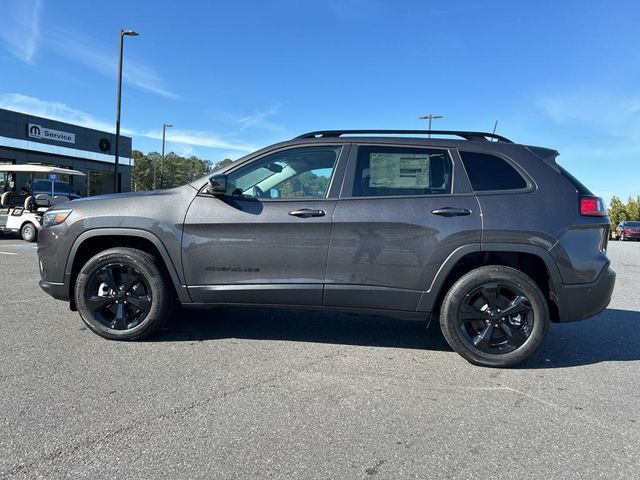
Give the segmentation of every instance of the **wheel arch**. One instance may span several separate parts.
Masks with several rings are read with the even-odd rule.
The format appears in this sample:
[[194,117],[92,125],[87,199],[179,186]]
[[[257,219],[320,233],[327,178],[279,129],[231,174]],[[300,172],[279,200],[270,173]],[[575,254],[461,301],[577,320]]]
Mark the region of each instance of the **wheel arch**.
[[418,311],[433,312],[438,312],[443,299],[449,289],[457,279],[469,271],[484,265],[499,265],[508,266],[521,271],[529,276],[534,280],[545,296],[549,305],[550,316],[553,321],[557,321],[559,317],[558,302],[554,285],[562,281],[556,265],[548,251],[539,246],[527,244],[493,243],[463,245],[452,252],[439,269],[429,289],[423,293],[418,306]]
[[127,247],[136,248],[152,254],[160,260],[161,265],[170,278],[175,293],[180,302],[187,303],[191,301],[186,288],[182,283],[178,270],[165,247],[157,236],[150,232],[143,230],[124,228],[110,228],[106,229],[97,229],[86,231],[76,239],[70,251],[65,268],[65,277],[68,281],[72,309],[75,308],[73,290],[77,276],[82,266],[93,256],[99,252],[114,247]]

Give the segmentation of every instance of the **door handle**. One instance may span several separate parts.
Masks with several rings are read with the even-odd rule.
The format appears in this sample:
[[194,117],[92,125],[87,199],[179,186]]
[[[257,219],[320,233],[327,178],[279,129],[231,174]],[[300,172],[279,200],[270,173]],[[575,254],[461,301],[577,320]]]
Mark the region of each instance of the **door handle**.
[[322,210],[308,209],[301,209],[297,210],[289,211],[289,215],[298,217],[302,218],[319,217],[325,216],[326,212]]
[[434,209],[430,212],[433,214],[438,215],[446,217],[461,216],[466,216],[471,214],[471,210],[464,208],[443,207],[445,208]]

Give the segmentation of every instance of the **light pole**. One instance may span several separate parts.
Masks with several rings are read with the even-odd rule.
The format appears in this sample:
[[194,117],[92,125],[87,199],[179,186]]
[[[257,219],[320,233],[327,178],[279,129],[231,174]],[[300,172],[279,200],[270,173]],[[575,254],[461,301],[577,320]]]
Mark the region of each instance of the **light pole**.
[[165,150],[166,128],[170,128],[174,126],[171,124],[163,123],[162,145],[161,167],[160,172],[160,189],[164,188],[163,187],[163,176],[164,168]]
[[[431,131],[432,120],[435,119],[440,119],[444,117],[442,115],[438,115],[428,114],[429,115],[419,116],[418,119],[423,120],[428,120],[428,128],[429,132]],[[431,134],[430,132],[428,136],[429,139]]]
[[115,147],[114,187],[114,193],[119,193],[118,171],[119,159],[119,147],[120,127],[121,105],[122,68],[123,64],[123,40],[124,36],[138,36],[138,33],[129,29],[120,29],[119,59],[118,82],[117,87],[117,99],[116,122]]

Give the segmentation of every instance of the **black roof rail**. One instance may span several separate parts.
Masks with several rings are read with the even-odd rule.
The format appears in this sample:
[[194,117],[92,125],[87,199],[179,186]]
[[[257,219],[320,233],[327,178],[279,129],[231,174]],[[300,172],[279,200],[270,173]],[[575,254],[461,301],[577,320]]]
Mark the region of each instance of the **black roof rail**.
[[457,136],[467,140],[480,140],[487,141],[494,138],[497,141],[508,143],[515,143],[505,137],[494,133],[482,132],[459,131],[439,130],[324,130],[306,133],[294,138],[298,139],[311,138],[318,138],[339,137],[344,135],[378,134],[389,135],[400,134],[423,135],[446,135]]

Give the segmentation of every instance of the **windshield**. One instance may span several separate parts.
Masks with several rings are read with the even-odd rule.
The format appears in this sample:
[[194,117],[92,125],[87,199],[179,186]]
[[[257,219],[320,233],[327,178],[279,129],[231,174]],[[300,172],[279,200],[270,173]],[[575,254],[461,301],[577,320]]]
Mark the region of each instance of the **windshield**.
[[[35,179],[32,183],[32,193],[46,193],[51,194],[52,190],[52,183],[50,180],[42,179]],[[69,183],[61,181],[55,181],[53,186],[54,188],[54,195],[69,195],[70,191]]]
[[640,226],[640,222],[638,221],[627,221],[629,222],[625,222],[624,226],[626,227],[639,228]]

